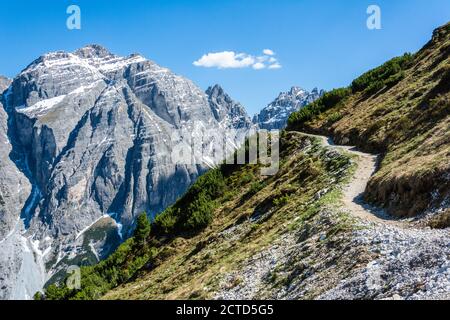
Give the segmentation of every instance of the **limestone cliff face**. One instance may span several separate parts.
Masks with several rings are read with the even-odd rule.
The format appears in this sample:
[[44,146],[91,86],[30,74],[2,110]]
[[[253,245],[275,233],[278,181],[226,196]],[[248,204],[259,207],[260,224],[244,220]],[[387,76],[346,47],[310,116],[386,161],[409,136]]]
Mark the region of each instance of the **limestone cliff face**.
[[217,121],[223,123],[225,127],[241,130],[249,130],[252,126],[252,122],[245,109],[241,104],[235,101],[225,92],[221,86],[216,84],[215,86],[209,87],[206,91],[211,109]]
[[[115,56],[99,45],[90,45],[73,53],[57,52],[46,54],[30,64],[11,82],[2,80],[3,89],[8,89],[3,96],[0,110],[1,190],[0,241],[7,242],[9,238],[19,237],[24,245],[17,247],[3,245],[0,249],[2,276],[0,280],[0,298],[24,297],[34,293],[41,283],[26,289],[13,275],[24,265],[25,258],[21,259],[19,252],[35,252],[39,258],[28,264],[28,269],[40,270],[41,278],[47,280],[75,261],[103,257],[115,248],[115,243],[128,236],[132,230],[136,216],[145,211],[153,217],[176,200],[207,168],[202,161],[190,164],[175,163],[171,156],[175,145],[188,139],[187,133],[194,134],[203,127],[219,134],[227,129],[214,115],[206,94],[192,82],[136,54],[125,57]],[[201,147],[211,148],[212,140],[205,138]],[[86,232],[99,224],[103,226],[96,233]],[[223,115],[227,116],[228,109],[218,103],[217,108],[225,108]]]

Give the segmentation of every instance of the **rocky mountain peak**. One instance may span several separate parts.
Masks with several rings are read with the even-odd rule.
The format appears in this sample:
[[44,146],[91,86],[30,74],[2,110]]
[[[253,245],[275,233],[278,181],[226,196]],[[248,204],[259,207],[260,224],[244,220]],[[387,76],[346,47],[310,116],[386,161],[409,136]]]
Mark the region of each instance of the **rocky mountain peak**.
[[[289,94],[289,95],[293,96],[297,96],[305,94],[306,92],[303,88],[296,86],[294,86],[290,89]],[[280,93],[280,95],[287,94],[285,93]]]
[[212,112],[217,121],[224,127],[228,129],[245,130],[249,129],[252,125],[251,120],[246,111],[244,107],[239,103],[234,101],[224,90],[220,85],[217,84],[209,87],[206,91],[206,94],[208,97],[209,104]]
[[[0,101],[4,108],[0,108],[0,166],[7,174],[0,173],[0,191],[12,197],[0,197],[0,288],[0,299],[31,296],[50,278],[69,265],[72,258],[89,257],[98,260],[107,256],[118,244],[132,233],[137,215],[145,212],[152,218],[176,201],[207,168],[222,160],[208,154],[190,163],[178,163],[172,159],[173,151],[195,134],[202,134],[201,127],[223,137],[227,128],[245,129],[252,124],[242,106],[233,100],[218,86],[210,89],[210,97],[191,81],[135,53],[123,58],[98,45],[89,45],[73,52],[58,51],[46,54],[35,60],[11,81],[0,78],[0,90],[9,85],[8,98]],[[204,152],[212,151],[213,137],[203,136]],[[36,274],[23,273],[17,274],[12,271],[24,264]],[[100,236],[92,238],[91,228],[97,228],[101,226]]]
[[12,81],[12,80],[8,78],[1,75],[0,76],[0,94],[5,90],[8,88]]
[[289,91],[280,93],[277,98],[273,101],[258,114],[253,118],[253,123],[258,125],[262,129],[272,130],[273,129],[283,129],[286,125],[290,114],[311,103],[323,95],[324,91],[316,88],[309,92],[298,86],[293,86]]
[[113,55],[104,47],[100,45],[96,44],[90,44],[75,51],[74,54],[80,57],[81,58],[96,58],[100,57],[100,58]]
[[225,109],[230,109],[230,104],[240,104],[233,101],[233,100],[224,90],[219,84],[216,84],[213,86],[208,87],[208,88],[205,93],[206,93],[209,99],[213,104],[219,102],[220,102],[221,106],[227,108]]
[[316,86],[311,92],[311,94],[315,95],[319,95],[321,96],[326,92],[323,90],[319,90]]
[[207,88],[206,93],[209,96],[219,96],[226,95],[223,89],[219,84],[215,84],[214,86],[211,86]]

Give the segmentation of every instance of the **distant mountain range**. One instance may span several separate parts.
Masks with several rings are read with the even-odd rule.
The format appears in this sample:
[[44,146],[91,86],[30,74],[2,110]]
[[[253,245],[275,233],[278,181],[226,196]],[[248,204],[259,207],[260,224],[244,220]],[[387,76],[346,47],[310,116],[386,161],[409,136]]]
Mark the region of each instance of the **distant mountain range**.
[[262,129],[272,130],[273,129],[282,129],[286,127],[288,118],[291,114],[321,97],[325,92],[316,88],[309,92],[299,87],[293,87],[287,92],[281,92],[278,97],[253,118],[253,123],[258,125]]

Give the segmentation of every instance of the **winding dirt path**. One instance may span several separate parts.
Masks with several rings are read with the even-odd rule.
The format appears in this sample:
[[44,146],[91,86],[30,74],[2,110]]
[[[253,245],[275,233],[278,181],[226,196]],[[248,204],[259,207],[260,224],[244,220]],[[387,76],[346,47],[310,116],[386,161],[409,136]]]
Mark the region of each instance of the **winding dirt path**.
[[357,156],[357,168],[353,176],[348,185],[343,188],[343,199],[342,197],[343,206],[349,210],[351,214],[361,219],[377,223],[381,223],[404,228],[409,227],[406,221],[397,220],[390,216],[382,209],[374,207],[364,202],[363,195],[370,177],[376,172],[377,168],[378,156],[357,151],[355,147],[349,146],[342,146],[334,144],[332,139],[324,136],[300,133],[304,135],[321,139],[322,143],[329,148],[342,151],[345,151]]

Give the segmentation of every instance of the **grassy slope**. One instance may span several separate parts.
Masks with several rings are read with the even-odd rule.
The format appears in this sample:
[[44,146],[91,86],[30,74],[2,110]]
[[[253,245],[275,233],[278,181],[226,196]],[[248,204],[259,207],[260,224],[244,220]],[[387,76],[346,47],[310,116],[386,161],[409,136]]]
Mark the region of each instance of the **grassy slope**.
[[[304,232],[310,228],[305,226],[314,219],[325,206],[335,206],[339,198],[339,186],[352,171],[351,159],[346,156],[327,152],[318,145],[318,141],[291,132],[282,137],[281,169],[276,176],[265,178],[259,176],[259,166],[245,166],[238,169],[226,180],[228,192],[218,200],[220,204],[214,213],[214,219],[206,229],[191,237],[181,236],[165,242],[152,264],[138,273],[136,279],[113,290],[106,294],[105,299],[192,299],[211,298],[219,289],[226,273],[239,269],[241,264],[274,243],[278,239],[288,233]],[[330,241],[336,236],[351,229],[351,224],[345,215],[338,215],[325,230],[330,234]],[[326,195],[317,201],[316,194],[325,189]],[[284,280],[279,285],[288,285],[289,281]],[[305,236],[304,242],[313,237]],[[317,235],[319,230],[312,233]]]
[[369,183],[366,195],[366,199],[388,208],[390,212],[399,216],[411,216],[419,214],[433,206],[437,207],[450,197],[450,30],[450,23],[434,31],[433,39],[409,61],[398,75],[395,84],[375,86],[362,91],[353,89],[343,101],[305,121],[290,121],[290,129],[320,133],[333,136],[338,143],[356,145],[363,150],[382,153],[384,157],[379,170]]
[[[292,261],[273,273],[260,297],[268,297],[302,277],[300,272],[309,273],[309,269],[304,267],[306,259],[318,270],[327,274],[322,277],[327,280],[320,286],[312,286],[304,296],[315,296],[344,277],[350,266],[363,259],[366,255],[343,249],[353,227],[348,215],[337,210],[340,193],[340,185],[346,181],[354,169],[350,156],[340,154],[323,148],[318,140],[292,132],[282,134],[280,171],[273,177],[261,177],[259,165],[223,166],[220,170],[223,175],[223,181],[214,183],[224,186],[223,191],[210,199],[213,204],[208,226],[195,230],[185,223],[178,223],[171,236],[162,232],[161,221],[153,225],[151,236],[144,247],[135,248],[133,237],[129,239],[109,258],[95,266],[82,268],[82,290],[71,291],[64,287],[49,286],[46,293],[48,299],[98,299],[105,293],[104,299],[147,299],[212,298],[222,288],[225,275],[242,268],[253,257],[288,236],[294,242],[283,250],[294,248],[302,252],[292,252]],[[191,203],[202,197],[196,190],[207,190],[205,183],[218,176],[217,172],[210,171],[187,192]],[[181,210],[177,216],[184,216],[188,209],[183,206],[184,197],[171,208],[166,209],[166,213]],[[332,250],[337,264],[329,264]],[[233,285],[240,285],[237,278]],[[281,247],[289,245],[281,241]],[[316,263],[328,265],[315,266]],[[305,259],[297,259],[300,255]]]

